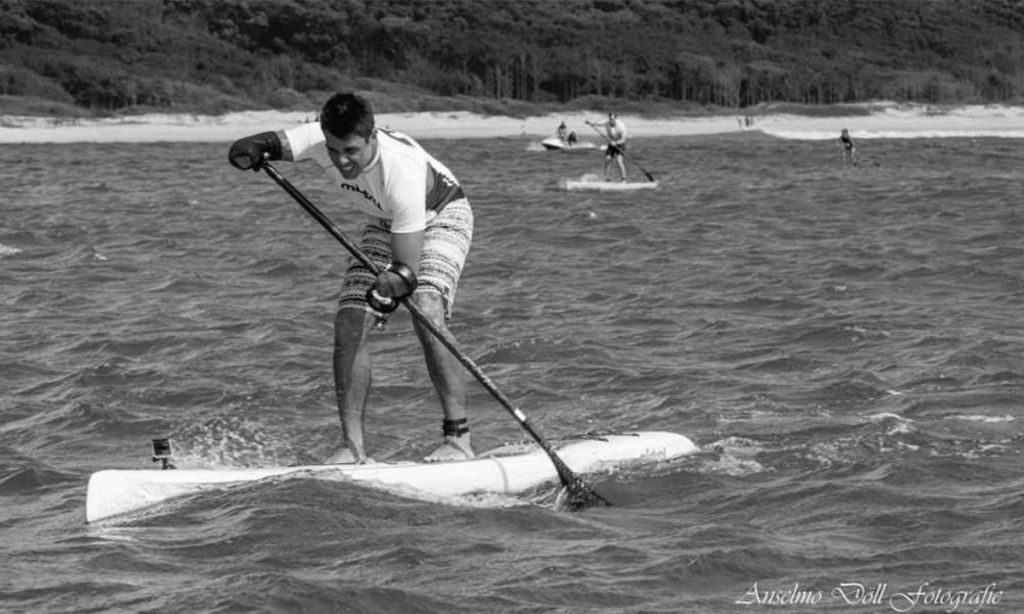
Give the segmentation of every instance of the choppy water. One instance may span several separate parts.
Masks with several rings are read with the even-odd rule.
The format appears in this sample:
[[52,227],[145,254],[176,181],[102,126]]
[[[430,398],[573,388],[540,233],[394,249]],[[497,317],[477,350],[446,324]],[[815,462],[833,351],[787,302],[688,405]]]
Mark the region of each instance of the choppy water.
[[[332,299],[347,258],[343,250],[265,176],[230,169],[223,144],[10,145],[0,150],[3,197],[0,230],[0,610],[7,612],[892,612],[1024,611],[1024,438],[1024,333],[1023,142],[1018,139],[892,139],[862,142],[864,165],[844,170],[833,144],[745,135],[633,140],[632,155],[663,182],[661,190],[630,194],[563,192],[557,181],[600,170],[599,153],[543,153],[523,139],[426,142],[465,183],[477,213],[477,233],[452,330],[464,348],[549,438],[599,429],[673,430],[693,437],[702,453],[616,482],[625,504],[572,514],[555,512],[545,498],[427,504],[341,482],[295,479],[211,493],[124,523],[88,527],[84,521],[85,483],[91,471],[149,465],[149,438],[174,435],[185,463],[228,466],[291,463],[319,459],[337,444],[330,369]],[[436,444],[440,415],[405,315],[375,337],[376,386],[369,418],[369,445],[378,458],[414,458]],[[473,427],[478,449],[524,438],[517,425],[481,388],[473,389]],[[278,166],[346,230],[356,215],[334,208],[316,170]]]

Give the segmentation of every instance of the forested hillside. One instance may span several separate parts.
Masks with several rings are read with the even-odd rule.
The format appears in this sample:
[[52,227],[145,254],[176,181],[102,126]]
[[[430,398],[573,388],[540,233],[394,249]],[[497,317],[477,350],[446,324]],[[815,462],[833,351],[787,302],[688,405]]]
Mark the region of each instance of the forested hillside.
[[836,104],[882,99],[928,103],[1020,102],[1024,97],[1024,0],[142,0],[0,0],[0,112],[29,108],[100,113],[164,110],[212,112],[259,108],[311,107],[333,89],[354,88],[371,91],[390,110],[420,110],[491,100],[504,104],[579,105],[606,98],[691,108],[741,108],[763,103]]

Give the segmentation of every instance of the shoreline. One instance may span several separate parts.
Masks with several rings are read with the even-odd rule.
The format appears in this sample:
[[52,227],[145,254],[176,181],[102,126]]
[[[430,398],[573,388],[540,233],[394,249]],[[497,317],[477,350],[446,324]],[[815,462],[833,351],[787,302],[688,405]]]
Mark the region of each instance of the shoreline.
[[[648,119],[627,114],[620,115],[631,137],[684,136],[757,132],[785,139],[816,140],[835,139],[842,128],[847,128],[857,139],[979,137],[1024,138],[1024,107],[1003,105],[968,105],[936,111],[933,107],[887,104],[868,115],[824,117],[797,116],[788,114],[726,115]],[[314,112],[290,111],[252,111],[213,116],[179,114],[153,114],[100,119],[81,119],[0,115],[0,143],[13,144],[94,142],[98,143],[179,142],[230,142],[242,136],[268,130],[276,130],[316,119]],[[463,111],[447,112],[387,113],[377,114],[377,124],[422,139],[533,138],[542,139],[552,135],[562,120],[584,140],[598,135],[584,121],[600,121],[605,116],[602,111],[565,113],[523,118],[485,116]]]

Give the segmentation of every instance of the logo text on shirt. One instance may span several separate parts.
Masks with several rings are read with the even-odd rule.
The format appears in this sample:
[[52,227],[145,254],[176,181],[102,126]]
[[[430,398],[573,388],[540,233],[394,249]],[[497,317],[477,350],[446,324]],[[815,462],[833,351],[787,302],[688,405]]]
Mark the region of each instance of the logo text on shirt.
[[341,189],[352,191],[363,196],[364,198],[368,200],[379,209],[383,210],[382,205],[374,197],[371,193],[360,187],[355,185],[344,183],[339,184]]

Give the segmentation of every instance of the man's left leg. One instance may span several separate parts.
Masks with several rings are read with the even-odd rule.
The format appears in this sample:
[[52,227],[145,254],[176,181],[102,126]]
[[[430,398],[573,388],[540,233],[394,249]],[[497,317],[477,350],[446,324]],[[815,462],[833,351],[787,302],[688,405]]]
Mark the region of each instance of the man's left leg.
[[[473,224],[473,212],[467,200],[459,199],[448,204],[426,230],[419,271],[419,288],[411,297],[436,329],[447,335],[447,322],[456,297],[458,282],[472,242]],[[465,367],[431,332],[414,318],[414,329],[423,348],[428,371],[440,401],[444,415],[442,445],[425,459],[429,461],[458,460],[474,457],[467,425]]]
[[[414,319],[414,328],[423,348],[428,372],[439,397],[444,416],[443,433],[444,443],[426,458],[427,461],[461,460],[474,457],[471,445],[471,438],[467,421],[464,367],[452,353],[419,321]],[[436,328],[447,333],[444,300],[437,292],[416,292],[412,298]]]

